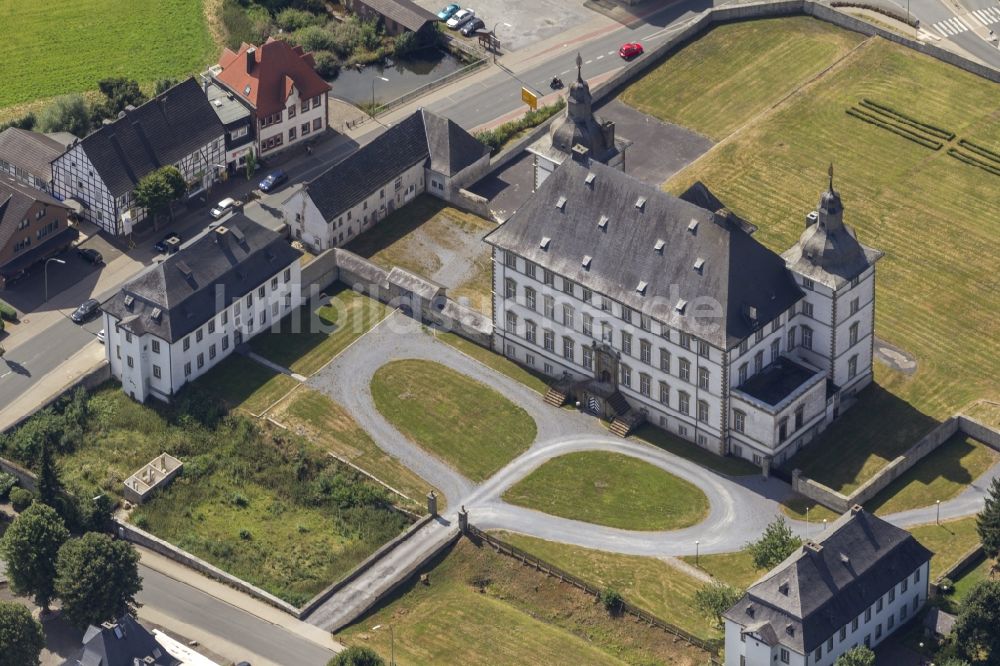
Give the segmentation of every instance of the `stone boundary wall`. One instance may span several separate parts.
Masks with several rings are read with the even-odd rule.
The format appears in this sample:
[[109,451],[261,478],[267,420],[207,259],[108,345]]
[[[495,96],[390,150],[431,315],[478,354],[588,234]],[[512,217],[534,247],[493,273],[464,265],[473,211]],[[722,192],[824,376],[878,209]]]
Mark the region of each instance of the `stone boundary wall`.
[[314,285],[321,291],[325,290],[328,286],[339,279],[339,274],[334,249],[328,249],[317,255],[301,269],[301,285],[304,299],[310,295],[307,290],[309,286]]
[[964,415],[956,415],[948,419],[923,436],[920,440],[904,453],[894,459],[874,476],[868,480],[849,495],[845,495],[805,476],[797,469],[792,471],[792,487],[794,491],[839,513],[843,513],[856,504],[863,504],[871,499],[902,474],[911,468],[955,434],[960,432],[995,449],[1000,451],[1000,432]]
[[9,434],[17,429],[35,414],[51,406],[65,395],[69,395],[78,388],[92,389],[102,384],[111,378],[110,366],[104,361],[99,367],[84,375],[76,381],[18,419],[3,431],[4,434]]
[[16,477],[19,486],[32,492],[36,492],[36,475],[26,468],[4,458],[0,458],[0,470]]
[[242,580],[197,557],[131,524],[115,518],[115,530],[118,537],[136,545],[141,546],[206,575],[292,615],[298,617],[300,612],[295,606],[247,582]]
[[960,577],[973,567],[978,561],[984,557],[983,547],[981,543],[977,543],[975,546],[965,553],[962,557],[943,572],[931,583],[932,592],[936,595],[939,584],[943,579],[948,578],[954,581]]
[[297,615],[300,619],[305,618],[313,612],[344,587],[351,583],[375,565],[387,554],[412,537],[430,522],[436,518],[436,516],[428,514],[416,522],[407,530],[382,546],[373,553],[342,578],[329,586],[311,599],[297,611]]

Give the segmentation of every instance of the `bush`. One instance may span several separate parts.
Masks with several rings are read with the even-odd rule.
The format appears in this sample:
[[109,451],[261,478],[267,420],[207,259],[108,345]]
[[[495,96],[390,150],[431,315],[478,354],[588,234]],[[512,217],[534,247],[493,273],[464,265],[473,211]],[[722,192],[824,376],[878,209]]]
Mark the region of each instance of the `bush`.
[[313,52],[316,72],[322,77],[326,79],[333,79],[340,73],[340,64],[335,54],[330,51],[321,50]]
[[15,308],[4,301],[0,300],[0,318],[9,321],[17,321],[17,312]]
[[719,581],[714,581],[698,589],[695,594],[695,605],[705,616],[710,618],[719,626],[722,622],[722,615],[739,600],[743,592]]
[[939,594],[946,595],[950,595],[954,593],[954,582],[949,578],[945,577],[940,580],[937,585],[937,589]]
[[321,25],[324,21],[324,17],[313,14],[307,11],[294,8],[286,8],[278,13],[275,18],[275,22],[279,28],[287,32],[293,32],[308,26]]
[[8,498],[11,491],[17,484],[17,478],[10,474],[4,472],[0,472],[0,501],[6,501]]
[[604,588],[599,594],[599,599],[606,610],[610,613],[616,613],[621,609],[624,600],[618,591],[610,588]]
[[16,128],[26,130],[33,130],[37,122],[37,118],[33,112],[30,112],[19,118],[14,119],[5,123],[0,124],[0,131],[3,131],[9,128]]
[[366,646],[353,646],[344,650],[338,654],[328,662],[327,666],[384,666],[385,662],[375,651]]
[[541,107],[534,111],[530,111],[520,118],[500,125],[494,129],[476,133],[475,137],[490,148],[492,154],[498,153],[506,143],[523,130],[538,126],[564,108],[566,103],[563,99],[559,98],[556,103]]
[[30,490],[18,487],[12,489],[9,493],[9,497],[14,510],[19,513],[31,505],[34,497]]
[[90,127],[90,113],[84,98],[78,94],[58,97],[44,109],[39,119],[39,126],[42,132],[68,132],[82,138],[87,134]]
[[333,32],[321,26],[311,25],[300,29],[291,34],[290,39],[293,43],[301,46],[307,51],[332,51],[337,45]]
[[241,529],[239,533],[240,540],[248,541],[252,539],[252,533],[247,529]]

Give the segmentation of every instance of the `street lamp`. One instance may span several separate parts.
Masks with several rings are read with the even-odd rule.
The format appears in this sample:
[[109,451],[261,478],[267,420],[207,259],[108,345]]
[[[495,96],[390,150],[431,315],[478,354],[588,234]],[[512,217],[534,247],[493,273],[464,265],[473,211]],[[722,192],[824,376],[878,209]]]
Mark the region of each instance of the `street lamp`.
[[390,80],[386,78],[378,75],[372,79],[372,103],[370,111],[370,116],[374,119],[375,101],[375,78],[380,79],[384,82],[388,82]]
[[700,545],[700,541],[696,539],[695,545],[696,543],[696,567],[699,566]]
[[941,504],[940,500],[936,500],[936,524],[940,526],[940,504]]
[[61,264],[66,264],[65,260],[60,259],[52,257],[46,260],[44,266],[44,274],[45,294],[44,301],[47,302],[48,300],[48,293],[47,270],[48,266],[50,262],[55,262]]
[[498,21],[491,32],[494,41],[493,58],[493,62],[496,63],[497,59],[497,52],[499,48],[499,41],[496,37],[496,30],[499,25],[503,25],[508,28],[512,28],[512,25],[506,22]]

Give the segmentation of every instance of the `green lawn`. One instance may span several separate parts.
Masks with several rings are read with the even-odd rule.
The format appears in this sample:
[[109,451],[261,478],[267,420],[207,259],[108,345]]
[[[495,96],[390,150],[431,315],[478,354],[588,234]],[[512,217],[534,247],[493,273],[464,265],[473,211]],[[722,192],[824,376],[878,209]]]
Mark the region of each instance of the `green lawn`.
[[[385,489],[336,461],[306,439],[235,412],[227,412],[208,391],[197,385],[184,389],[169,406],[155,402],[145,405],[130,400],[117,385],[110,383],[67,407],[66,415],[41,413],[22,428],[29,437],[40,428],[53,428],[61,442],[57,461],[65,486],[79,497],[89,498],[103,492],[120,500],[123,480],[162,452],[173,454],[185,464],[180,475],[132,514],[132,521],[140,527],[298,606],[346,573],[409,524],[391,505]],[[17,433],[2,446],[5,457],[17,457],[23,443]]]
[[828,67],[862,41],[863,36],[804,16],[779,20],[760,20],[719,26],[670,58],[664,66],[656,67],[628,87],[622,94],[622,101],[646,113],[697,130],[718,142]]
[[238,354],[232,354],[201,378],[197,380],[196,384],[213,393],[224,401],[232,409],[240,408],[257,417],[296,386],[298,382],[291,377],[274,371],[248,358]]
[[262,333],[251,339],[250,344],[253,351],[278,364],[304,376],[311,376],[357,339],[366,333],[389,313],[388,307],[377,301],[338,283],[328,302],[311,311],[306,305],[286,317],[280,322],[279,330]]
[[76,0],[72,2],[36,2],[28,0],[0,0],[0,12],[5,24],[5,36],[0,51],[0,108],[63,94],[97,89],[98,79],[121,76],[147,83],[167,77],[181,77],[200,71],[209,63],[216,61],[220,50],[213,42],[206,24],[202,0],[162,0],[154,4],[113,0]]
[[[773,68],[819,72],[833,62],[830,39],[839,39],[839,52],[860,38],[806,18],[755,21],[718,27],[664,63],[647,80],[659,80],[651,113],[717,136],[738,125],[738,129],[665,185],[676,193],[700,179],[734,211],[760,226],[755,238],[781,253],[802,234],[804,215],[813,208],[826,185],[828,164],[835,163],[835,184],[843,199],[846,220],[862,241],[886,252],[876,274],[876,334],[916,357],[918,368],[909,376],[876,363],[876,384],[859,395],[859,402],[789,465],[840,491],[850,492],[940,421],[979,397],[997,399],[1000,362],[993,335],[1000,315],[1000,291],[982,288],[994,282],[997,259],[995,238],[1000,230],[998,177],[952,158],[945,149],[935,151],[847,115],[846,110],[870,99],[947,130],[996,152],[1000,151],[1000,123],[995,122],[998,85],[879,38],[873,38],[787,99],[785,86],[756,86],[758,71]],[[767,98],[762,106],[778,105],[770,112],[756,117],[753,110],[724,127],[715,111],[741,105],[756,94]],[[693,91],[690,81],[727,81],[710,96],[698,85],[698,94],[712,103],[691,103],[683,116],[675,107]],[[791,48],[793,58],[774,58],[775,48]],[[768,31],[782,32],[782,40],[767,40]]]
[[619,592],[625,600],[690,633],[706,640],[721,638],[722,632],[698,611],[694,604],[694,593],[706,583],[659,559],[646,557],[624,555],[583,548],[512,533],[499,533],[499,537],[511,544],[598,587],[611,588]]
[[[303,386],[283,400],[270,411],[268,416],[298,434],[305,436],[316,445],[349,461],[414,500],[415,506],[406,506],[410,510],[424,512],[426,508],[425,496],[433,487],[398,460],[381,449],[344,408],[321,393]],[[445,506],[445,497],[437,490],[439,510]]]
[[688,563],[698,567],[717,579],[739,589],[745,589],[767,572],[762,569],[756,569],[750,555],[744,551],[737,552],[692,556],[685,556],[681,558]]
[[972,588],[982,581],[990,578],[994,560],[984,557],[967,571],[954,581],[954,593],[944,598],[946,601],[945,606],[948,611],[957,614],[961,609],[960,605]]
[[930,576],[932,581],[936,580],[946,569],[954,564],[978,543],[979,539],[976,529],[974,516],[950,521],[943,521],[940,525],[933,523],[913,527],[908,530],[916,539],[935,554],[931,561],[931,567]]
[[653,465],[622,454],[596,451],[573,453],[548,461],[505,492],[503,498],[511,503],[567,518],[630,530],[669,530],[685,528],[698,523],[707,515],[709,507],[707,497],[696,486]]
[[781,509],[785,514],[794,519],[803,521],[808,520],[812,523],[818,523],[825,519],[831,522],[840,516],[838,513],[801,495],[795,494],[792,498],[785,501],[781,504]]
[[369,645],[387,660],[394,646],[395,661],[402,666],[430,664],[482,665],[505,664],[549,664],[563,666],[619,664],[676,664],[680,666],[703,666],[708,657],[663,631],[623,618],[612,618],[592,597],[482,545],[482,548],[463,538],[447,555],[428,568],[429,584],[410,581],[372,612],[335,636],[346,645]]
[[719,456],[707,450],[648,423],[644,423],[634,434],[635,438],[691,461],[699,465],[730,476],[743,476],[760,473],[760,469],[749,462],[741,458]]
[[543,395],[548,389],[548,379],[543,374],[520,365],[504,357],[453,333],[445,333],[435,332],[434,334],[437,339],[448,344],[485,365],[523,384],[527,387]]
[[443,282],[451,298],[467,297],[471,307],[487,314],[492,314],[492,268],[490,247],[481,242],[481,238],[497,226],[492,222],[450,206],[436,197],[426,194],[416,198],[381,221],[377,225],[348,244],[347,249],[386,269],[397,266],[410,272],[440,282],[438,272],[457,259],[472,261],[471,270],[461,282],[449,284]]
[[377,370],[371,382],[371,392],[376,406],[385,418],[407,437],[434,454],[474,481],[484,481],[530,446],[536,435],[536,426],[532,418],[522,409],[494,390],[443,365],[423,360],[401,360],[390,362]]
[[979,401],[963,410],[963,413],[989,426],[996,428],[1000,428],[1000,404],[983,401]]

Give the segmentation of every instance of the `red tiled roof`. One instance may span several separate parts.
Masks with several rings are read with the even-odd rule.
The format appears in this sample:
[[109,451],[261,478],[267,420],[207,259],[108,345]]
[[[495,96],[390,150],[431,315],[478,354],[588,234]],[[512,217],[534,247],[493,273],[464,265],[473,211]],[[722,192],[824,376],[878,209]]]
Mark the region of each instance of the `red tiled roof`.
[[[217,79],[246,100],[254,107],[257,117],[266,117],[284,108],[293,86],[298,90],[299,97],[306,99],[328,92],[331,88],[314,70],[314,61],[312,53],[305,53],[301,46],[293,46],[282,40],[270,39],[258,48],[244,42],[236,53],[227,48],[223,52],[219,62],[222,72],[217,75]],[[247,51],[255,47],[254,63],[251,69],[247,70]]]

